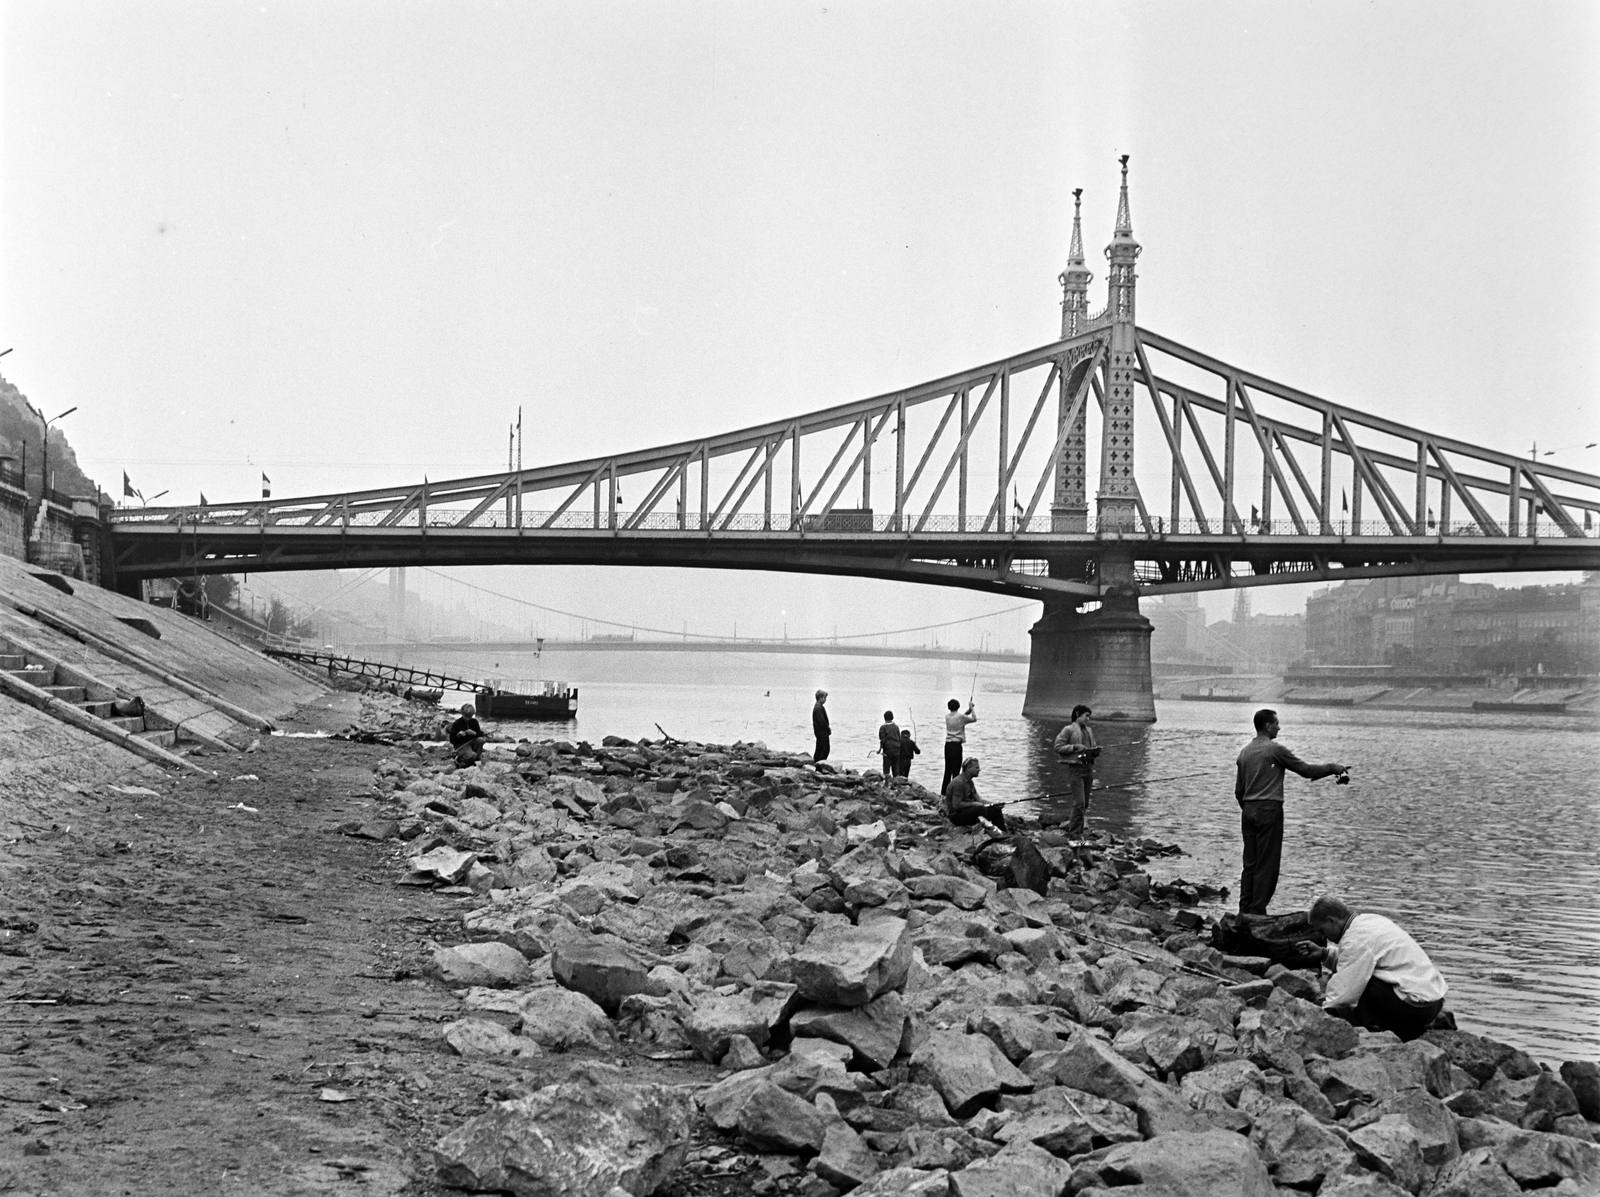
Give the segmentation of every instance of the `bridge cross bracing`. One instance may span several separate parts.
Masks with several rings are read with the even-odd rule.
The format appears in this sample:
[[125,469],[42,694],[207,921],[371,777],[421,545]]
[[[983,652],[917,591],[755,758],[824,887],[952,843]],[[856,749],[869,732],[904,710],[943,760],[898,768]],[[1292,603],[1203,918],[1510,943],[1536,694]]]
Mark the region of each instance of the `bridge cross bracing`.
[[[1136,259],[1124,162],[1106,308],[1092,314],[1077,211],[1063,288],[1061,337],[1051,343],[918,385],[736,431],[606,456],[445,481],[227,505],[116,510],[112,519],[118,579],[295,569],[505,563],[665,565],[768,569],[910,580],[1078,603],[1099,599],[1115,586],[1150,593],[1406,574],[1600,568],[1600,476],[1467,443],[1316,396],[1213,357],[1135,323]],[[1098,469],[1088,468],[1097,429]]]

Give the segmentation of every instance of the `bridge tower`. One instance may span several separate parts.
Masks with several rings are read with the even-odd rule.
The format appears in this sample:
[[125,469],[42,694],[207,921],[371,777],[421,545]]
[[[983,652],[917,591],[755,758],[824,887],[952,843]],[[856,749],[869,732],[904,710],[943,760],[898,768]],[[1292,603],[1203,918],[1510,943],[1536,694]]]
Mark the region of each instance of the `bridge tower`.
[[[1105,587],[1099,609],[1086,613],[1071,599],[1046,599],[1042,616],[1032,629],[1029,681],[1023,714],[1034,719],[1064,720],[1079,701],[1092,706],[1098,719],[1155,722],[1150,666],[1151,623],[1140,614],[1132,551],[1120,551],[1104,535],[1138,528],[1137,490],[1133,475],[1134,379],[1138,368],[1135,333],[1135,263],[1141,249],[1132,232],[1127,175],[1129,158],[1121,158],[1121,184],[1114,236],[1106,251],[1109,267],[1107,308],[1098,318],[1087,315],[1087,286],[1092,277],[1083,262],[1079,191],[1075,191],[1073,234],[1067,270],[1061,274],[1063,338],[1100,326],[1110,331],[1104,370],[1101,452],[1096,527],[1102,539],[1096,554],[1051,562],[1051,576],[1082,578],[1089,572]],[[1052,530],[1087,532],[1084,404],[1065,440],[1057,468]],[[1063,364],[1062,415],[1094,358],[1087,356]]]

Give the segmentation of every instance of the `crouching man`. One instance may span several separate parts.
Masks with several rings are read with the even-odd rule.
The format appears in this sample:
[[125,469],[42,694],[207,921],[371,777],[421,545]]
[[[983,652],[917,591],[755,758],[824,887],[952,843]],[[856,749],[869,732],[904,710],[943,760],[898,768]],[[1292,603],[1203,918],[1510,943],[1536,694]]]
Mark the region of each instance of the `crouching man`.
[[1406,1042],[1420,1037],[1441,1013],[1447,983],[1415,940],[1394,922],[1380,915],[1354,912],[1338,897],[1320,896],[1308,912],[1313,929],[1330,941],[1324,957],[1335,970],[1326,987],[1323,1003],[1326,1012],[1373,1031],[1392,1031]]
[[475,716],[475,707],[470,704],[463,704],[460,708],[460,716],[450,724],[447,732],[450,743],[455,752],[455,758],[458,769],[477,765],[482,755],[486,739],[481,726]]

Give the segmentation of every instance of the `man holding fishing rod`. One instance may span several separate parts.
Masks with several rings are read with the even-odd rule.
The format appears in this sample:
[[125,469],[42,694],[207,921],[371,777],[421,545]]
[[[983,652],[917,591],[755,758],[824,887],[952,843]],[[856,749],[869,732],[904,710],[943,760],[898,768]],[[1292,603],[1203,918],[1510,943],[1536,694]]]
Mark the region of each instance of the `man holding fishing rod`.
[[1237,757],[1235,796],[1241,810],[1243,861],[1239,895],[1239,913],[1264,915],[1276,888],[1280,869],[1284,824],[1284,803],[1283,790],[1285,774],[1290,771],[1311,781],[1335,775],[1339,784],[1348,784],[1349,766],[1337,763],[1307,764],[1286,747],[1276,742],[1280,727],[1276,711],[1264,708],[1254,713],[1253,722],[1257,735]]
[[1072,709],[1070,721],[1057,736],[1054,742],[1055,751],[1067,765],[1069,810],[1066,832],[1069,840],[1080,841],[1084,838],[1086,817],[1093,783],[1093,762],[1101,751],[1089,725],[1092,709],[1086,704],[1079,703]]

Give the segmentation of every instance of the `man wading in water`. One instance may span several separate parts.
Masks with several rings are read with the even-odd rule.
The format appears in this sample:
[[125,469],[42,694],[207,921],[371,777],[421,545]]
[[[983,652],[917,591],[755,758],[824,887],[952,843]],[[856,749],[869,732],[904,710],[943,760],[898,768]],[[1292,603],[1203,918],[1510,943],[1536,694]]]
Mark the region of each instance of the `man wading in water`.
[[1235,795],[1241,810],[1243,864],[1239,895],[1240,914],[1265,914],[1276,887],[1280,868],[1284,826],[1283,793],[1285,771],[1291,771],[1311,781],[1337,774],[1344,783],[1349,766],[1333,763],[1309,765],[1276,741],[1280,728],[1276,712],[1268,708],[1256,711],[1253,721],[1257,736],[1238,754]]

